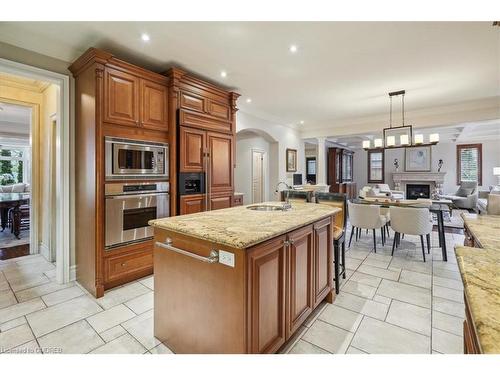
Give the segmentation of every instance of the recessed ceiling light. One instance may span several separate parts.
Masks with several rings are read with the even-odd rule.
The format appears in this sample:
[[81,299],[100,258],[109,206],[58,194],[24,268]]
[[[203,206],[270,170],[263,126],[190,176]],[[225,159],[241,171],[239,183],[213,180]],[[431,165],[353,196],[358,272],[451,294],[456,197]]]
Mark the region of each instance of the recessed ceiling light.
[[145,42],[151,41],[150,40],[150,36],[148,34],[144,33],[141,35],[141,39]]
[[220,75],[222,78],[226,78],[227,76],[227,72],[226,71],[222,71],[221,70]]
[[301,125],[304,124],[304,120],[301,120],[300,123]]
[[251,98],[247,98],[246,101],[247,103],[251,103],[252,101],[252,99]]
[[298,47],[296,45],[292,45],[289,47],[289,51],[292,53],[296,53],[298,51]]

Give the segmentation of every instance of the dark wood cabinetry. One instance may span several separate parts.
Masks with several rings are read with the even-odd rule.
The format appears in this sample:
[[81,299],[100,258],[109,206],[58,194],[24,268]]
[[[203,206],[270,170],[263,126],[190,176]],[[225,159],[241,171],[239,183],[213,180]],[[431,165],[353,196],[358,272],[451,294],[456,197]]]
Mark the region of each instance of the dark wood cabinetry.
[[205,194],[195,194],[191,195],[187,195],[181,196],[179,201],[180,203],[180,215],[196,213],[200,212],[205,211]]
[[[167,110],[168,78],[118,59],[107,52],[91,48],[69,67],[75,78],[75,170],[75,240],[76,274],[77,281],[96,297],[102,297],[104,290],[152,273],[153,267],[152,251],[153,245],[152,240],[105,250],[104,227],[105,199],[104,195],[105,173],[104,136],[163,142],[169,142],[168,114]],[[176,175],[175,165],[170,170],[170,175]],[[171,192],[175,193],[175,187],[171,187]]]
[[327,173],[327,182],[330,187],[330,192],[343,193],[347,194],[348,198],[354,198],[357,196],[356,185],[353,181],[353,156],[354,152],[343,148],[333,147],[328,149],[328,154],[327,158],[328,162]]
[[179,172],[202,172],[205,168],[206,133],[207,131],[180,126],[179,129]]
[[314,299],[313,308],[315,308],[328,294],[333,288],[332,269],[333,264],[332,251],[332,225],[330,219],[327,219],[314,224],[314,276]]
[[214,194],[220,192],[233,192],[233,155],[234,139],[233,135],[211,132],[207,132],[208,165],[207,173],[209,188],[209,194]]
[[480,354],[482,353],[473,319],[471,314],[467,296],[464,292],[465,310],[465,319],[463,323],[463,336],[464,350],[464,354]]

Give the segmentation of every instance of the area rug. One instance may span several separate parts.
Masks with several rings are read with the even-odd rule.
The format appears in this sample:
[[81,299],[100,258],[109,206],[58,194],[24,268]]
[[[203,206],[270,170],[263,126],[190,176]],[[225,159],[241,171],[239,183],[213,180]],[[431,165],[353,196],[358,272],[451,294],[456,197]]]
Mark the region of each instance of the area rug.
[[[464,213],[468,213],[468,211],[467,210],[459,209],[454,209],[453,211],[452,209],[452,214],[444,213],[444,226],[447,227],[452,228],[463,229],[464,227],[464,223],[462,217],[461,219],[461,214]],[[437,226],[437,217],[434,213],[433,216],[433,224]]]

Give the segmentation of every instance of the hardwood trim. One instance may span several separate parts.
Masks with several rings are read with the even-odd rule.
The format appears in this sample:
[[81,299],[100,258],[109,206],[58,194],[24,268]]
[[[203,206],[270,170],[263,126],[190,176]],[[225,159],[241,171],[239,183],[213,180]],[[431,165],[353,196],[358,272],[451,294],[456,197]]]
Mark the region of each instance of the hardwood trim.
[[[367,150],[367,177],[368,183],[384,183],[385,179],[385,150],[383,149],[369,149],[371,150]],[[377,180],[371,179],[371,161],[370,157],[372,153],[382,153],[382,178],[381,180]]]
[[482,160],[482,143],[477,143],[475,144],[462,144],[456,145],[456,169],[457,185],[460,185],[461,181],[461,170],[460,153],[462,149],[471,148],[478,148],[478,187],[482,185],[482,169],[483,165]]

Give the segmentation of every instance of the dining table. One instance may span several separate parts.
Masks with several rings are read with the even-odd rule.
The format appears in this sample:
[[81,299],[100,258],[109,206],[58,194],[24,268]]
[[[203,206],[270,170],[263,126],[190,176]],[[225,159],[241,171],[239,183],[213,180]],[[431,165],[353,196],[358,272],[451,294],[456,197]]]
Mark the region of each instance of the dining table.
[[428,208],[430,212],[436,215],[437,219],[437,227],[439,246],[442,251],[442,257],[443,261],[447,261],[447,253],[445,232],[444,219],[444,214],[447,213],[451,214],[453,207],[453,202],[449,200],[437,199],[439,200],[429,199],[422,199],[412,200],[408,199],[404,200],[397,200],[381,198],[355,198],[350,201],[357,204],[378,205],[385,208],[389,208],[392,206],[398,207],[419,208]]
[[29,204],[30,198],[30,193],[0,193],[0,217],[2,232],[4,231],[7,226],[9,220],[8,215],[10,209],[12,209],[12,217],[13,233],[16,238],[19,239],[21,223],[21,211],[20,207],[23,205]]

